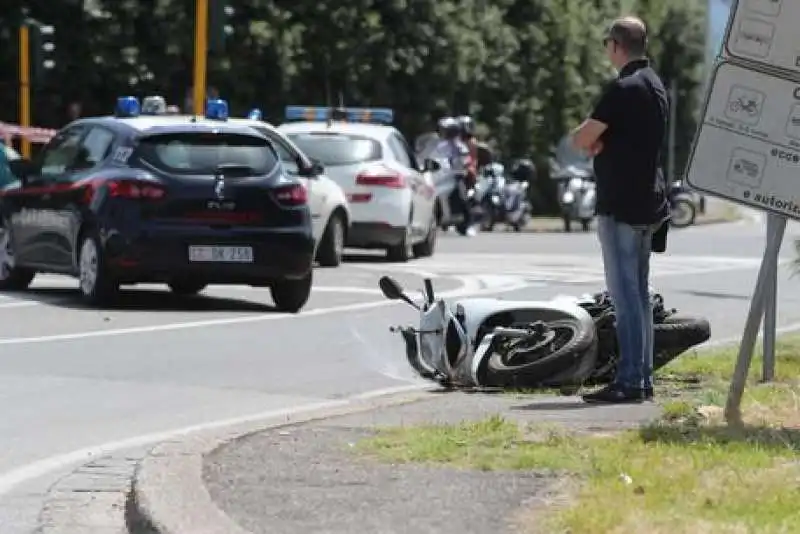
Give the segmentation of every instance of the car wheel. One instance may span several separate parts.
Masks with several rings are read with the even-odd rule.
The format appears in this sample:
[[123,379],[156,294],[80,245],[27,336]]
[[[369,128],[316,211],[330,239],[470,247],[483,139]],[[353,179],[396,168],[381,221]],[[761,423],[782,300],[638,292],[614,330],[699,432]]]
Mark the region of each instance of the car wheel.
[[203,290],[207,287],[206,283],[198,281],[186,280],[173,280],[168,285],[171,291],[175,294],[181,296],[186,296],[195,295]]
[[3,223],[0,227],[0,290],[24,290],[29,286],[35,275],[35,271],[26,268],[16,267],[15,254],[13,247],[13,238],[10,227],[7,223]]
[[312,281],[312,270],[307,275],[300,279],[287,279],[272,283],[270,289],[273,300],[278,311],[288,313],[298,313],[305,305],[311,293]]
[[387,248],[387,260],[393,262],[407,262],[412,257],[413,253],[410,243],[410,239],[412,215],[410,213],[409,217],[409,221],[405,229],[401,242],[396,245],[391,246]]
[[414,246],[413,251],[415,257],[429,257],[433,255],[435,250],[438,231],[438,226],[434,218],[432,222],[429,230],[424,241]]
[[320,265],[324,267],[335,267],[340,265],[343,255],[345,235],[345,227],[343,217],[338,213],[334,213],[328,221],[317,252],[317,259]]
[[80,252],[78,260],[79,276],[79,287],[83,300],[89,304],[96,305],[108,303],[116,295],[119,286],[110,276],[107,269],[103,250],[98,238],[94,232],[89,232],[84,235],[81,241]]

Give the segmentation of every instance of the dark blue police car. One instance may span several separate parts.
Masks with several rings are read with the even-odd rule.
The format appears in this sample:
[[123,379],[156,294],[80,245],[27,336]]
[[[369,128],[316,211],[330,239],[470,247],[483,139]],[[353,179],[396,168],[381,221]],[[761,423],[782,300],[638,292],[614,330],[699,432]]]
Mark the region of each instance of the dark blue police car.
[[[277,309],[297,313],[305,304],[311,291],[314,244],[306,189],[298,180],[285,174],[271,142],[251,128],[227,123],[228,107],[223,100],[209,100],[205,117],[192,118],[142,114],[139,101],[131,96],[118,99],[115,116],[79,119],[58,132],[35,161],[19,160],[11,163],[12,172],[20,179],[0,190],[0,290],[24,290],[38,271],[78,276],[81,295],[90,304],[108,303],[121,284],[166,283],[177,294],[195,294],[210,284],[243,284],[270,288]],[[316,168],[300,169],[300,175],[314,175]]]

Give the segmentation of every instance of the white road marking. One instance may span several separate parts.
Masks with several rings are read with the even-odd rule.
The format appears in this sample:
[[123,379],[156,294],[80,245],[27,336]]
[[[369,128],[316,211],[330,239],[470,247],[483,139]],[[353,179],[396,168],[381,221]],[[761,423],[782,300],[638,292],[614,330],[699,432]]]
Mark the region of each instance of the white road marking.
[[[75,340],[133,334],[161,332],[268,321],[309,317],[376,308],[399,304],[396,301],[380,300],[329,307],[313,309],[296,314],[267,313],[236,317],[154,325],[147,325],[123,328],[26,337],[0,339],[0,345],[13,345]],[[468,295],[490,294],[520,290],[534,285],[527,282],[513,283],[502,285],[493,285],[480,282],[479,278],[471,276],[454,277],[462,284],[459,288],[439,293],[442,298],[455,298]]]
[[0,302],[0,309],[9,308],[27,307],[36,306],[40,305],[40,303],[35,301],[29,301],[19,300],[21,301],[5,302]]
[[[478,253],[442,253],[433,258],[418,260],[419,266],[394,265],[393,269],[398,271],[413,272],[422,268],[439,275],[476,274],[516,276],[527,281],[574,283],[602,282],[604,278],[603,265],[599,255],[516,254]],[[655,255],[651,263],[651,277],[676,276],[758,268],[762,258],[699,256]],[[358,268],[372,271],[386,269],[381,266],[362,264]]]
[[407,386],[398,386],[365,392],[345,399],[310,403],[290,408],[274,410],[199,424],[161,432],[142,435],[89,447],[45,458],[10,471],[0,475],[0,496],[10,493],[14,488],[24,483],[75,464],[88,462],[93,458],[126,449],[140,447],[165,441],[197,432],[224,428],[268,419],[281,418],[313,411],[342,407],[357,401],[387,395],[424,389],[432,384],[416,384]]
[[312,290],[312,294],[321,292],[326,293],[352,293],[363,294],[382,295],[381,291],[378,289],[359,287],[346,287],[324,286],[314,286]]

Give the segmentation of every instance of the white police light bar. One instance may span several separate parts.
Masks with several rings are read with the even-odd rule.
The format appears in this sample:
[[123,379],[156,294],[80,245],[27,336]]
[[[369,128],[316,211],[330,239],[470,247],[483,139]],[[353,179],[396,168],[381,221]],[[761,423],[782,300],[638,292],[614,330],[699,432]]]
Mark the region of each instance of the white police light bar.
[[247,118],[251,120],[262,120],[262,113],[260,109],[256,108],[254,108],[248,113]]
[[167,107],[166,100],[161,96],[149,96],[144,98],[141,108],[141,115],[164,115],[167,111]]
[[123,97],[118,97],[114,114],[118,117],[137,117],[140,113],[140,105],[138,99],[132,96],[127,96]]
[[225,121],[229,118],[229,113],[228,104],[225,100],[219,99],[209,99],[207,102],[205,116],[207,119]]
[[393,110],[386,108],[337,108],[306,106],[287,106],[285,109],[285,119],[288,121],[299,121],[318,122],[322,121],[335,120],[334,115],[341,111],[346,122],[365,123],[390,124],[393,122]]

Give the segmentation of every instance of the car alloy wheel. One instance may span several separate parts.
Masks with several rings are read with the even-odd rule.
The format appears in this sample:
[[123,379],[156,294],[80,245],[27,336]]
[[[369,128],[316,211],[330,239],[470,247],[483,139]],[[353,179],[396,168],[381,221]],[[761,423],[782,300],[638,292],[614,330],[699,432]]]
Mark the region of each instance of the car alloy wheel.
[[99,257],[97,248],[94,239],[88,238],[83,241],[80,254],[79,271],[80,288],[83,294],[88,296],[94,294],[97,286],[99,267]]

